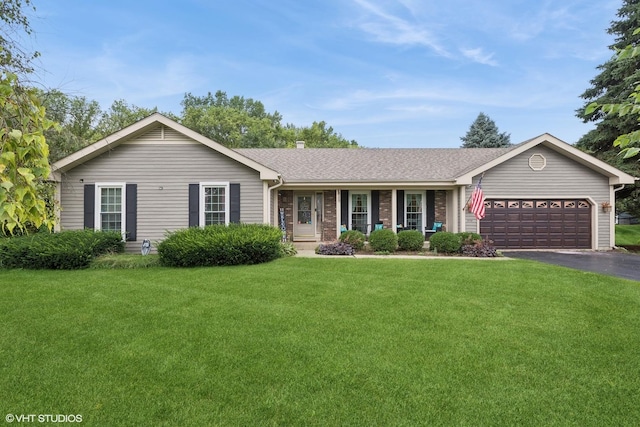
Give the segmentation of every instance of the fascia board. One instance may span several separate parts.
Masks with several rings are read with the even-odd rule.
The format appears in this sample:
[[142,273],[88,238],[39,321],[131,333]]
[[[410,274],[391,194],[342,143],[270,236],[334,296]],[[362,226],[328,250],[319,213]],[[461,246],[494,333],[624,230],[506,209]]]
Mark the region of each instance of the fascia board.
[[287,181],[285,178],[282,188],[318,188],[337,189],[360,188],[392,189],[395,188],[431,188],[435,189],[452,188],[456,186],[454,181],[434,181],[424,182],[410,181],[412,182],[400,181],[387,182],[381,181],[364,181],[360,182],[354,181]]
[[52,169],[54,173],[66,171],[103,153],[113,148],[143,132],[157,123],[159,123],[179,132],[192,139],[246,166],[259,172],[261,180],[278,180],[280,176],[278,172],[270,169],[200,134],[158,113],[155,113],[123,129],[72,154],[52,164]]
[[460,185],[471,185],[473,177],[478,175],[540,144],[562,154],[571,159],[579,163],[608,177],[611,185],[618,184],[630,184],[635,182],[635,178],[604,162],[589,155],[574,147],[547,133],[546,133],[524,143],[505,154],[457,178],[456,183]]

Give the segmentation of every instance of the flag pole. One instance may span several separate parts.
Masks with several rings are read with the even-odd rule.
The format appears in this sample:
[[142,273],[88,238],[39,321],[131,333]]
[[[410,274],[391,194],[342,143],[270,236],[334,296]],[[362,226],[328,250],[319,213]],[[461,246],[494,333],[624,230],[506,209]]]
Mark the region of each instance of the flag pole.
[[[468,198],[462,209],[463,212],[467,207],[473,195],[473,192]],[[481,182],[485,174],[484,170],[480,178],[478,183],[482,183]],[[477,183],[476,185],[478,185]]]

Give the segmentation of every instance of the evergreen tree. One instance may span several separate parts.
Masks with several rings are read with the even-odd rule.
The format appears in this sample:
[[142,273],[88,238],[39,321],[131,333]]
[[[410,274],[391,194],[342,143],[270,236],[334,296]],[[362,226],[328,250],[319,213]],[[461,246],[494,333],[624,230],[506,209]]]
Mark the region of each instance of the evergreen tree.
[[[640,130],[640,124],[636,115],[608,114],[601,109],[586,108],[592,103],[602,104],[617,104],[626,102],[640,80],[640,56],[632,55],[620,61],[615,53],[611,59],[597,67],[600,73],[591,80],[591,86],[580,97],[585,100],[583,107],[577,110],[577,116],[586,123],[591,122],[596,124],[595,128],[587,133],[576,143],[576,147],[634,176],[640,176],[640,165],[637,160],[632,158],[626,159],[619,155],[619,149],[612,144],[618,136]],[[615,42],[608,47],[616,53],[630,46],[638,46],[640,42],[640,34],[634,34],[634,30],[640,27],[640,0],[624,0],[617,14],[618,19],[613,21],[607,32],[615,37]],[[640,188],[636,183],[635,187],[629,186],[618,193],[618,209],[640,214]]]
[[498,128],[493,120],[483,113],[481,112],[476,119],[471,125],[469,130],[465,136],[460,138],[463,141],[462,148],[495,148],[510,146],[510,135],[505,132],[499,133]]

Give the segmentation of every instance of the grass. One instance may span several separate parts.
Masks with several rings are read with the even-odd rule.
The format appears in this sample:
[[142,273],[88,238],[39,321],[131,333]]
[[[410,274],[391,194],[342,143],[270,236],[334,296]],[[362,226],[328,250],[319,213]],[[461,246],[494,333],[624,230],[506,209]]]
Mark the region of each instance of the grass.
[[145,256],[138,254],[119,253],[117,254],[108,254],[100,256],[93,260],[90,266],[93,269],[128,269],[141,268],[160,267],[160,262],[158,254],[150,254]]
[[257,266],[186,269],[153,268],[124,270],[42,271],[0,271],[0,414],[82,414],[84,425],[186,426],[285,425],[335,426],[342,425],[529,425],[632,426],[640,423],[640,283],[521,260],[504,261],[288,258]]
[[634,225],[615,225],[615,241],[617,246],[622,245],[640,245],[640,224]]

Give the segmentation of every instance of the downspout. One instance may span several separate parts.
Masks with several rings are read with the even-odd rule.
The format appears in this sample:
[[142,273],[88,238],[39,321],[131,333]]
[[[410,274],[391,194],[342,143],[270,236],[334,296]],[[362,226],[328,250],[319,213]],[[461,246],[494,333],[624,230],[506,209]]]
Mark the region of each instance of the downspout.
[[[267,187],[268,197],[267,204],[268,208],[267,209],[267,213],[269,210],[270,205],[271,207],[272,190],[276,189],[284,184],[284,182],[281,175],[278,175],[278,182],[274,185],[270,187],[269,186]],[[277,221],[273,224],[272,224],[271,219],[274,218],[278,218],[278,213],[277,211],[278,207],[277,202],[275,205],[274,203],[273,213],[272,211],[273,216],[269,219],[269,225],[274,225],[278,226]]]
[[615,242],[615,218],[616,212],[615,207],[616,193],[624,188],[626,184],[620,184],[622,185],[618,188],[613,187],[613,200],[612,207],[613,205],[610,221],[612,220],[614,226],[610,228],[610,237],[611,247],[615,248],[616,247]]

